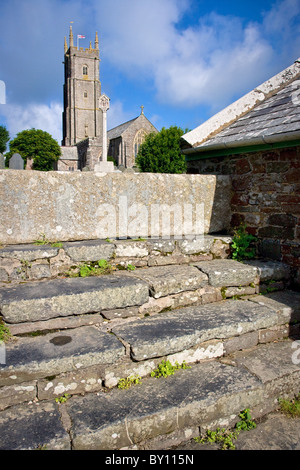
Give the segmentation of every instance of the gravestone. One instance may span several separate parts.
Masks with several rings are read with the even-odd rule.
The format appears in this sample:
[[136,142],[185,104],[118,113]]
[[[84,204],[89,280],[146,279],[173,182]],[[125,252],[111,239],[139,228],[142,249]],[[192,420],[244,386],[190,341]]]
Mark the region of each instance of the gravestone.
[[4,157],[0,152],[0,170],[3,169],[5,169],[5,162]]
[[9,168],[15,170],[23,170],[24,168],[24,161],[20,154],[16,153],[15,152],[9,161]]

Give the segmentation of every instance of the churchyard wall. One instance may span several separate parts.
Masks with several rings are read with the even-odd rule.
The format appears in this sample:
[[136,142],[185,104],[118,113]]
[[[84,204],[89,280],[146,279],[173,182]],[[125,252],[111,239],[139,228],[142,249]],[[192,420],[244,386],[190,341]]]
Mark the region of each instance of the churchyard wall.
[[1,209],[0,244],[5,245],[33,243],[37,240],[44,239],[50,242],[133,237],[162,237],[167,239],[173,236],[179,239],[184,235],[197,235],[213,233],[227,233],[230,222],[231,181],[229,176],[201,175],[183,175],[132,173],[58,172],[43,172],[19,170],[0,170],[0,193]]

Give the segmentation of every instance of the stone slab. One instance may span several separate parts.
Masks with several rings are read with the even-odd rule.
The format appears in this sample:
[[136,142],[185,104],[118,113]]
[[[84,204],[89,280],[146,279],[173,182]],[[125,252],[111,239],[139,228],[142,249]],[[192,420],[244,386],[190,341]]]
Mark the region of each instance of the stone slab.
[[[287,377],[294,374],[298,376],[298,381],[300,384],[300,364],[298,360],[293,360],[293,356],[296,358],[294,342],[290,340],[283,341],[260,346],[251,352],[235,352],[232,356],[238,366],[242,365],[248,369],[251,373],[256,375],[260,379],[263,384],[274,383],[278,380],[285,378],[286,383],[286,387],[288,387],[288,381]],[[286,392],[283,388],[282,393]],[[298,347],[300,350],[300,343]]]
[[115,335],[130,344],[132,357],[135,361],[139,361],[163,356],[188,349],[196,345],[212,339],[226,338],[277,325],[277,314],[272,309],[258,305],[253,302],[238,300],[228,300],[209,304],[183,308],[159,315],[133,321],[129,325],[114,327],[112,330]]
[[8,407],[25,402],[33,401],[36,397],[36,381],[30,382],[8,386],[0,387],[0,411],[1,411]]
[[110,364],[114,362],[125,355],[125,348],[116,337],[105,332],[101,332],[94,327],[84,327],[76,329],[53,333],[44,336],[30,337],[23,337],[17,338],[6,344],[6,365],[0,365],[0,385],[9,385],[29,381],[38,378],[53,376],[62,373],[89,367],[93,365]]
[[82,240],[84,241],[72,242],[67,242],[63,244],[63,246],[67,254],[72,260],[76,262],[85,261],[97,261],[102,259],[109,260],[112,256],[115,249],[114,244],[109,243],[102,240]]
[[163,434],[195,425],[200,426],[222,419],[223,423],[231,419],[247,406],[253,406],[262,399],[262,393],[260,381],[242,368],[235,368],[218,363],[207,363],[198,365],[190,369],[180,371],[176,374],[165,379],[150,378],[143,380],[142,385],[138,385],[126,390],[114,390],[108,394],[91,395],[83,398],[72,398],[65,404],[72,423],[73,445],[75,450],[87,449],[92,450],[107,450],[124,448]]
[[247,261],[243,264],[256,267],[261,282],[273,280],[278,280],[289,279],[291,275],[291,267],[286,264],[280,262],[274,261],[253,260],[255,261]]
[[149,267],[151,268],[140,269],[131,275],[145,281],[149,284],[151,294],[155,299],[180,292],[198,289],[207,284],[207,276],[192,266],[173,265],[171,266]]
[[5,258],[22,260],[30,262],[39,259],[45,259],[57,256],[59,249],[60,248],[54,247],[47,245],[21,244],[19,245],[13,245],[4,247],[0,249],[0,258]]
[[21,405],[10,408],[0,413],[0,432],[1,436],[0,445],[0,450],[36,450],[40,449],[51,450],[71,450],[70,438],[63,426],[60,418],[59,407],[55,402],[47,402],[43,404]]
[[0,304],[1,312],[5,321],[9,323],[16,323],[45,320],[57,317],[97,312],[105,309],[122,308],[134,305],[141,305],[148,301],[149,296],[147,284],[141,280],[120,274],[116,276],[105,276],[85,278],[59,279],[43,282],[43,284],[36,282],[21,285],[5,289],[6,288],[0,288]]
[[295,323],[300,322],[300,292],[289,290],[275,292],[264,295],[257,295],[249,297],[249,301],[255,302],[263,306],[267,306],[269,308],[274,310],[278,315],[279,320],[279,324],[288,323],[292,324]]
[[234,260],[224,259],[214,259],[216,260],[200,262],[194,265],[204,273],[208,275],[210,285],[217,287],[230,286],[245,286],[255,282],[257,274],[257,267],[241,263]]

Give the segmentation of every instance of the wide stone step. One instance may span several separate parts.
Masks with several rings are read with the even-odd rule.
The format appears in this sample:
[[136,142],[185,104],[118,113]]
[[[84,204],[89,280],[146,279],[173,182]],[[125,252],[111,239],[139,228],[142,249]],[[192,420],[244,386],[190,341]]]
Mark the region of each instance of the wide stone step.
[[49,278],[65,273],[70,269],[85,263],[96,262],[104,259],[114,266],[126,267],[130,264],[138,267],[186,264],[203,260],[211,260],[215,258],[229,258],[232,236],[210,235],[204,235],[177,239],[150,239],[102,240],[100,239],[58,243],[51,244],[45,240],[40,240],[41,245],[29,244],[0,247],[0,281],[19,281]]
[[102,390],[115,387],[121,379],[131,376],[148,376],[162,360],[168,359],[172,364],[185,362],[192,364],[226,356],[236,351],[254,347],[260,344],[299,334],[300,316],[300,293],[291,292],[275,293],[265,296],[249,296],[248,300],[225,300],[221,302],[184,308],[149,317],[128,320],[125,325],[101,322],[96,325],[58,331],[38,336],[14,337],[5,346],[5,360],[0,366],[0,410],[28,400],[43,400],[58,398],[66,393],[70,395]]
[[[290,268],[281,263],[254,261],[250,263],[242,263],[229,259],[215,259],[210,261],[199,261],[191,265],[174,265],[147,267],[138,268],[132,272],[124,271],[115,271],[111,275],[93,276],[86,278],[67,278],[2,285],[0,289],[0,311],[3,318],[7,323],[17,323],[47,321],[54,318],[101,312],[109,320],[117,316],[123,317],[157,312],[167,308],[174,308],[182,306],[203,303],[207,301],[213,302],[224,298],[260,292],[260,279],[265,284],[273,282],[271,289],[283,288],[288,284]],[[132,311],[131,307],[138,307]]]
[[177,371],[173,376],[158,379],[153,377],[143,379],[142,384],[134,386],[127,390],[114,389],[109,393],[92,393],[82,397],[76,395],[61,405],[51,401],[14,406],[0,413],[1,450],[36,449],[112,450],[117,449],[165,449],[197,436],[207,428],[214,429],[218,426],[226,427],[233,426],[242,410],[249,408],[254,418],[275,409],[278,405],[278,398],[283,397],[291,398],[299,392],[300,380],[300,365],[292,361],[293,344],[290,340],[261,346],[252,351],[237,353],[231,357],[232,366],[216,361],[194,365],[189,369]]
[[23,284],[16,287],[0,288],[0,303],[1,313],[5,321],[9,323],[17,323],[31,321],[45,320],[61,316],[78,315],[83,313],[96,312],[107,309],[116,308],[122,308],[134,305],[140,305],[148,301],[149,296],[148,289],[148,285],[143,281],[123,275],[118,275],[114,276],[107,276],[84,278],[65,279]]

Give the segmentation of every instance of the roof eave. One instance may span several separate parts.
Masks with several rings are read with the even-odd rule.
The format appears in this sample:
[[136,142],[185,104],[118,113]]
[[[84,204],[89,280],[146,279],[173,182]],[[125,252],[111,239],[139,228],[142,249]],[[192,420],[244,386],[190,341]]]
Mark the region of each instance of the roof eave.
[[300,130],[298,131],[289,132],[272,135],[265,135],[253,138],[245,138],[242,140],[237,140],[229,143],[223,142],[208,144],[204,144],[198,147],[183,149],[182,153],[186,155],[190,159],[202,158],[209,155],[215,154],[215,156],[219,156],[232,153],[233,154],[240,153],[253,152],[270,148],[294,146],[296,145],[300,145]]

